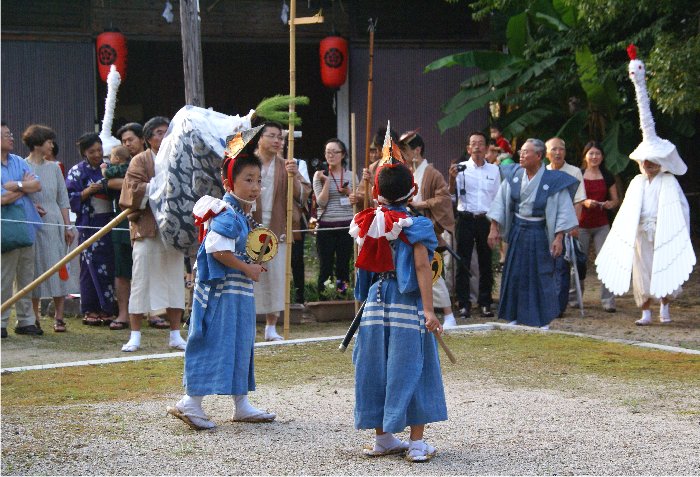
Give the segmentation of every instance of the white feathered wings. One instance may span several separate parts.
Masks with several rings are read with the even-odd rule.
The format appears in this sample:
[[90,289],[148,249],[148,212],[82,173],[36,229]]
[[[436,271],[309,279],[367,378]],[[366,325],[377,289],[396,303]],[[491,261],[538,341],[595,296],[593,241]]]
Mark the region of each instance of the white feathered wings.
[[[661,180],[656,229],[654,243],[654,252],[650,290],[651,294],[659,299],[672,293],[688,279],[696,260],[689,234],[687,219],[684,214],[684,198],[675,178],[669,174],[660,174],[653,180]],[[642,204],[644,175],[639,175],[631,182],[622,205],[613,224],[610,232],[595,262],[599,278],[612,293],[621,295],[629,291],[636,238]]]

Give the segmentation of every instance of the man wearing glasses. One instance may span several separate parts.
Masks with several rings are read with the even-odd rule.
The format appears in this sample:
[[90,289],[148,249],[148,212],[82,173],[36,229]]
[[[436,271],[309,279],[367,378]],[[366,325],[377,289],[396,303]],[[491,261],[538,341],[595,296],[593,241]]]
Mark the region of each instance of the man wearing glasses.
[[[21,207],[25,220],[36,224],[41,223],[41,219],[33,203],[28,194],[41,191],[41,183],[23,158],[11,153],[14,149],[14,137],[6,123],[2,121],[1,134],[1,166],[0,176],[2,196],[2,206],[8,206],[14,204]],[[1,260],[2,303],[6,301],[12,297],[14,283],[19,291],[34,279],[34,250],[33,246],[36,230],[41,225],[28,225],[26,230],[30,244],[11,249],[2,251]],[[39,336],[43,334],[42,329],[35,327],[35,318],[31,310],[32,304],[28,296],[17,302],[15,306],[17,325],[14,333]],[[10,307],[2,313],[2,338],[8,338],[7,328],[11,311]]]
[[540,139],[527,139],[520,150],[520,164],[508,166],[503,170],[504,178],[488,214],[491,221],[488,243],[493,249],[502,236],[509,244],[501,285],[498,317],[511,323],[549,329],[549,323],[559,315],[559,306],[557,298],[551,290],[554,279],[554,260],[563,252],[563,235],[579,225],[572,202],[579,181],[564,172],[546,169],[542,163],[546,148]]
[[[261,131],[255,153],[262,163],[261,180],[261,193],[257,200],[253,214],[254,220],[273,231],[279,239],[278,254],[267,264],[268,271],[260,275],[260,280],[254,284],[256,314],[265,316],[266,321],[265,334],[265,341],[275,341],[284,339],[275,331],[280,311],[285,309],[283,288],[288,285],[285,281],[285,261],[287,244],[293,242],[293,238],[286,238],[286,213],[288,178],[288,173],[293,174],[293,195],[296,203],[305,204],[311,192],[311,186],[301,175],[295,160],[285,160],[281,158],[284,141],[283,128],[281,124],[274,122],[267,122]],[[293,229],[298,230],[300,225],[299,216],[293,222]]]
[[461,259],[457,264],[456,282],[455,286],[459,307],[459,316],[469,319],[471,305],[469,294],[470,272],[469,268],[473,250],[476,244],[479,268],[479,283],[478,302],[482,317],[494,317],[491,310],[493,278],[491,259],[492,253],[487,241],[490,223],[486,215],[490,208],[500,184],[500,175],[499,166],[486,162],[487,139],[484,133],[474,132],[469,135],[467,150],[470,156],[469,160],[450,166],[449,173],[450,177],[449,190],[457,204],[457,223],[456,230],[457,252]]

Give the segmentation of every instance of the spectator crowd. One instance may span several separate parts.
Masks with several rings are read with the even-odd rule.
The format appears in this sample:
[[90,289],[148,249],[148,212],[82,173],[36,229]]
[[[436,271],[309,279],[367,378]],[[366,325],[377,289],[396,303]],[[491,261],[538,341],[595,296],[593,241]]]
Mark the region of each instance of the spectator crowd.
[[[457,318],[492,317],[494,273],[503,273],[497,315],[510,323],[547,328],[551,321],[582,300],[573,283],[584,284],[585,271],[571,265],[578,254],[599,253],[611,228],[610,214],[620,205],[621,196],[613,176],[605,168],[603,146],[591,140],[581,152],[581,168],[567,162],[567,146],[561,138],[528,139],[518,145],[504,138],[501,129],[493,124],[488,135],[478,130],[465,136],[466,152],[452,163],[445,175],[429,163],[429,148],[416,129],[401,135],[388,131],[415,176],[416,192],[409,205],[413,213],[432,220],[446,269],[433,283],[434,307],[443,313],[445,328],[455,327]],[[47,126],[32,124],[20,136],[30,152],[25,159],[14,154],[14,135],[6,123],[2,122],[2,205],[3,209],[2,302],[60,261],[74,241],[83,244],[124,209],[131,213],[110,232],[96,240],[80,254],[79,280],[82,324],[94,326],[106,325],[112,330],[131,330],[122,351],[133,352],[141,346],[141,324],[146,318],[148,326],[169,330],[168,346],[182,351],[187,343],[180,334],[187,285],[192,283],[189,257],[164,244],[148,201],[150,180],[155,176],[155,159],[169,126],[169,119],[158,115],[143,125],[130,121],[115,134],[122,145],[108,148],[96,133],[87,133],[76,140],[81,161],[66,171],[58,156],[55,132]],[[320,270],[315,286],[322,292],[331,279],[341,292],[350,286],[353,243],[347,231],[354,214],[362,208],[367,196],[372,207],[372,185],[387,130],[379,129],[370,146],[371,166],[353,179],[349,164],[350,158],[344,142],[337,138],[327,140],[323,152],[325,161],[310,178],[305,160],[284,160],[284,126],[269,121],[259,133],[254,150],[262,165],[260,194],[253,209],[253,219],[280,236],[279,252],[255,286],[256,314],[265,318],[265,340],[282,340],[275,327],[283,307],[284,258],[288,244],[292,242],[295,301],[304,302],[304,245],[311,211]],[[20,299],[15,306],[17,334],[42,335],[40,299],[49,297],[54,303],[53,331],[65,333],[64,304],[69,291],[65,269],[35,287],[28,298]],[[288,174],[293,175],[294,235],[287,240],[285,235]],[[604,311],[616,312],[614,294],[603,285],[600,298]],[[2,313],[2,337],[6,339],[10,310]],[[4,239],[17,235],[20,240],[12,245]],[[671,320],[666,309],[663,322]],[[636,323],[650,324],[647,318]],[[76,217],[73,225],[68,212]]]

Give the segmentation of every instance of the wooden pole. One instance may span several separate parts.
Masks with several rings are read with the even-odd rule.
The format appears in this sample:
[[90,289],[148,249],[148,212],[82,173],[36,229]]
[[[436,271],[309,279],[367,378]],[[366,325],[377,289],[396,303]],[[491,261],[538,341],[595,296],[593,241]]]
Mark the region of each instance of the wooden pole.
[[[293,191],[294,175],[288,172],[287,191],[286,238],[285,277],[285,283],[284,292],[285,300],[284,319],[283,336],[285,340],[289,339],[290,327],[290,288],[292,281],[291,258],[291,252],[293,241],[292,223],[293,207]],[[295,38],[296,0],[290,0],[290,17],[289,21],[290,43],[289,57],[290,63],[289,71],[290,85],[290,96],[292,100],[295,98],[296,90],[296,80],[295,63],[296,63]],[[290,116],[288,128],[288,145],[287,160],[294,160],[294,124],[293,120],[295,109],[294,101],[290,101],[289,106],[289,110]]]
[[80,253],[109,232],[132,212],[134,209],[126,209],[84,242],[77,247],[57,263],[5,302],[0,306],[0,311],[3,312],[47,279]]
[[[356,132],[356,120],[355,113],[351,113],[351,148],[352,154],[350,163],[351,165],[352,190],[355,191],[356,189],[356,168],[355,163],[357,155]],[[354,259],[353,263],[357,263],[358,249],[357,242],[353,239]],[[355,315],[357,314],[359,307],[359,300],[354,300]]]
[[[366,122],[365,161],[365,168],[369,169],[369,152],[372,135],[372,120],[373,98],[373,57],[375,24],[370,17],[369,22],[369,55],[368,78],[367,99]],[[364,206],[365,210],[369,205],[370,191],[371,185],[367,180],[365,186]]]
[[184,73],[185,95],[186,104],[195,106],[204,107],[205,103],[204,92],[202,58],[200,24],[198,8],[199,0],[180,0],[180,15]]

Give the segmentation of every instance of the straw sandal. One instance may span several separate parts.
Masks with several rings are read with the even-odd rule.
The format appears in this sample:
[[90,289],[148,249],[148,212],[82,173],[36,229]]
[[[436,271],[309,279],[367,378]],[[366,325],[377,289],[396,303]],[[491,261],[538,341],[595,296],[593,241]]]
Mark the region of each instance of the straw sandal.
[[363,454],[367,457],[378,457],[392,455],[403,454],[407,451],[409,447],[409,443],[406,441],[400,441],[400,443],[394,447],[386,449],[381,447],[376,444],[376,442],[374,446],[366,446],[363,450]]
[[[181,420],[187,424],[191,428],[195,430],[205,430],[214,428],[216,425],[205,416],[189,416],[183,412],[179,410],[176,406],[168,406],[166,409],[167,413]],[[212,426],[202,426],[197,424],[190,419],[190,417],[203,420]]]

